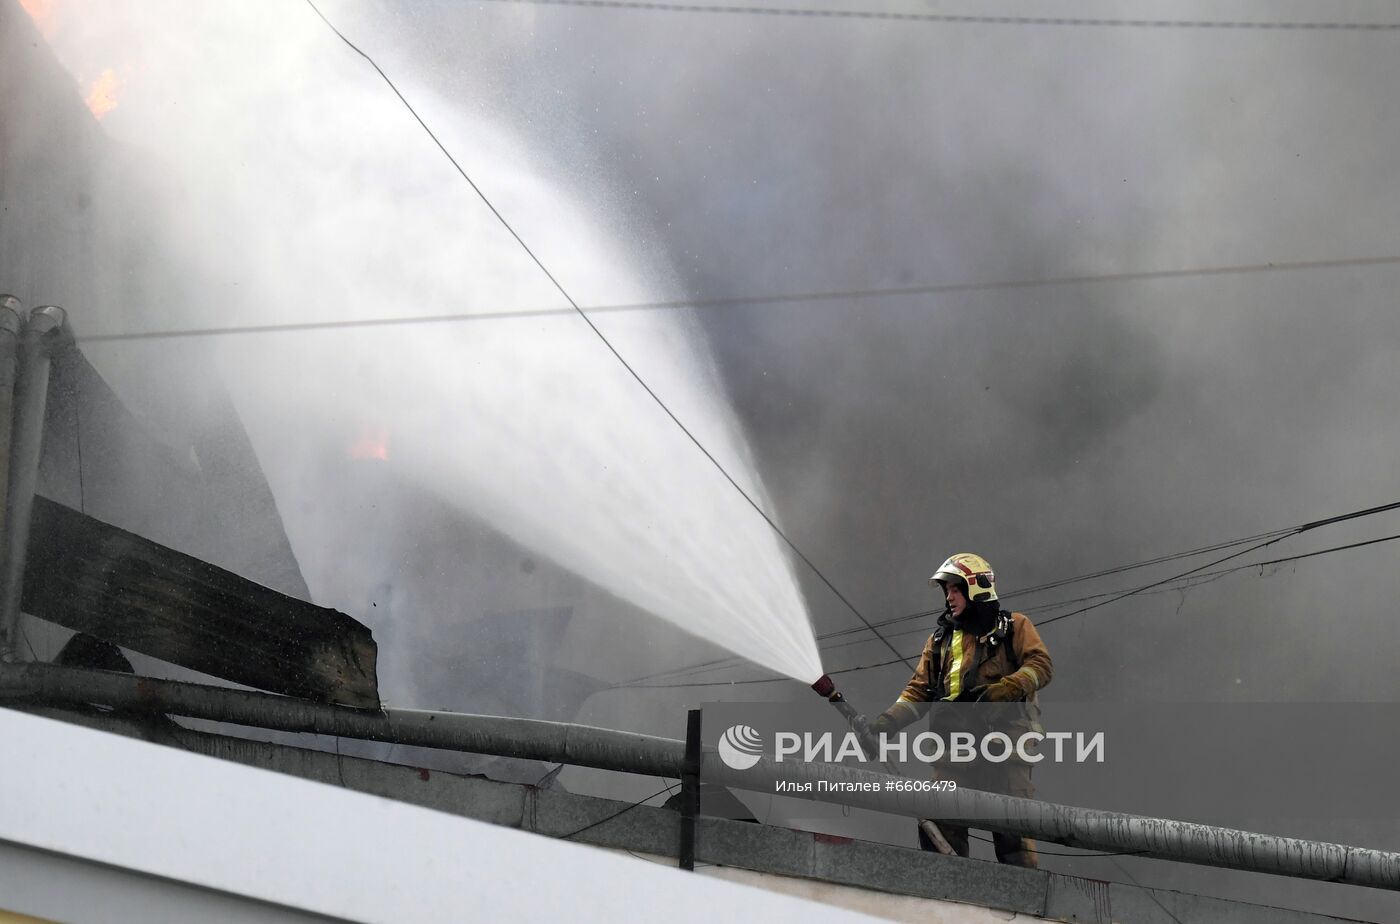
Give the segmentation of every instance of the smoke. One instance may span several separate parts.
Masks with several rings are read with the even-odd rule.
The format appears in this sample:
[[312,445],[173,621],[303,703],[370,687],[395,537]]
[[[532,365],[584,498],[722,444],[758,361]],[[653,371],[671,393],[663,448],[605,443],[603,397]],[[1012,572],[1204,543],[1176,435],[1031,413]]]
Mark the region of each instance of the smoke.
[[[522,11],[484,11],[442,41],[517,39],[492,60],[509,121],[570,171],[574,152],[560,126],[599,134],[592,160],[610,183],[638,192],[628,216],[664,229],[680,275],[699,297],[1001,280],[1377,255],[1397,196],[1382,156],[1395,142],[1394,103],[1368,89],[1391,80],[1396,65],[1359,36],[1128,30],[925,27],[617,11],[531,10],[532,42],[517,52]],[[927,608],[925,576],[951,550],[985,549],[1013,588],[1384,501],[1393,481],[1375,466],[1394,439],[1376,415],[1393,386],[1392,268],[1378,267],[950,293],[925,297],[706,309],[701,315],[721,365],[791,530],[878,616]],[[414,43],[434,84],[465,91],[477,73],[449,70],[430,43]],[[849,623],[850,613],[813,590],[823,628]],[[602,196],[603,178],[580,194]],[[1262,685],[1254,695],[1290,695]]]
[[[327,551],[345,530],[414,530],[406,512],[423,506],[392,481],[378,485],[387,514],[353,519],[335,500],[355,480],[327,459],[328,446],[355,457],[369,432],[377,446],[371,454],[474,526],[537,552],[614,596],[767,667],[808,679],[820,673],[801,597],[778,538],[578,317],[558,312],[564,301],[373,72],[310,12],[169,4],[118,21],[109,9],[94,9],[65,52],[84,61],[137,60],[132,79],[104,124],[157,160],[180,200],[161,198],[171,246],[156,299],[79,326],[90,333],[471,314],[492,315],[451,325],[419,324],[218,340],[192,348],[223,373],[266,470],[314,594],[359,614],[381,586],[433,582],[456,588],[455,617],[518,611],[521,591],[485,599],[463,583],[463,570],[421,574],[409,560],[351,570],[326,566]],[[563,191],[530,172],[528,154],[482,119],[460,116],[431,92],[418,92],[422,114],[579,299],[646,301],[668,275],[625,254]],[[677,314],[608,319],[603,326],[622,355],[759,504],[768,502],[689,317]],[[94,344],[95,360],[126,395],[141,391],[170,345]],[[397,543],[367,542],[354,557],[371,557]],[[441,687],[420,678],[418,692]]]
[[[504,6],[395,7],[327,9],[388,70],[476,174],[488,148],[513,150],[530,178],[492,184],[549,265],[567,257],[570,289],[585,303],[963,283],[1389,255],[1400,199],[1391,163],[1400,135],[1395,58],[1379,33],[1010,28]],[[1376,266],[971,291],[927,296],[699,309],[694,315],[716,357],[715,383],[737,410],[780,523],[872,621],[935,607],[925,579],[954,550],[985,554],[1006,591],[1393,500],[1400,342],[1393,301],[1400,269]],[[265,305],[296,305],[298,319],[384,314],[349,283],[348,266],[413,276],[427,303],[462,285],[461,304],[486,304],[509,284],[510,305],[559,305],[513,248],[475,249],[490,220],[359,59],[337,51],[318,20],[279,12],[279,41],[321,54],[248,60],[226,49],[256,47],[262,34],[247,16],[238,41],[188,42],[189,70],[257,84],[235,110],[185,104],[149,114],[216,165],[216,187],[188,187],[185,213],[233,214],[292,233],[242,240],[195,220],[181,235],[192,254],[223,253],[221,287],[187,307],[190,322],[279,320]],[[1389,663],[1396,647],[1394,546],[1381,545],[1259,573],[1247,571],[1178,594],[1142,595],[1045,627],[1057,671],[1044,705],[1075,701],[1396,701],[1400,685]],[[486,538],[469,581],[493,582],[476,603],[498,613],[574,599],[581,624],[601,626],[614,601],[543,564],[527,577],[518,544]],[[580,629],[567,638],[571,658],[626,676],[704,660],[715,652],[673,636],[639,638],[647,620],[624,613],[627,629],[606,640]],[[710,697],[703,691],[598,694],[587,702],[588,720],[679,733],[678,705]],[[1261,553],[1271,558],[1396,532],[1394,515],[1314,532]],[[1200,560],[1012,600],[1035,620],[1055,601],[1163,578]],[[352,137],[367,124],[402,124],[358,175],[344,176],[345,152],[317,139]],[[897,666],[846,676],[843,689],[866,709],[883,708],[908,676]],[[819,632],[852,627],[852,614],[807,572],[799,576]],[[578,256],[580,219],[531,207],[541,188],[562,191],[593,224],[602,253]],[[292,161],[322,167],[293,198],[269,195],[251,184]],[[398,220],[348,207],[345,187],[388,182]],[[438,226],[459,221],[455,259],[473,275],[441,279]],[[1373,824],[1294,833],[1395,848]],[[874,640],[828,657],[831,670],[891,658]],[[286,496],[309,496],[318,471],[288,458]],[[139,73],[105,123],[113,133],[141,99]],[[379,555],[348,537],[345,572]],[[251,280],[277,280],[275,298],[242,295]],[[390,558],[416,560],[401,524]],[[336,420],[348,444],[371,420]],[[468,323],[454,349],[483,349]],[[158,28],[119,45],[168,41]],[[427,556],[427,571],[453,568],[449,556]],[[1311,885],[1289,899],[1326,905]],[[605,327],[625,338],[641,317]],[[895,643],[913,655],[923,640],[914,634]],[[434,637],[413,625],[414,653]],[[1264,885],[1227,885],[1257,900]],[[233,154],[229,136],[259,139]],[[1162,16],[1196,16],[1174,4]]]
[[[1388,160],[1400,130],[1394,100],[1375,88],[1393,85],[1397,61],[1365,34],[958,27],[630,11],[484,9],[470,19],[440,18],[433,42],[415,39],[421,20],[390,31],[422,63],[421,80],[463,94],[489,77],[491,105],[589,201],[603,202],[617,188],[634,192],[616,223],[657,230],[628,238],[640,253],[664,239],[683,293],[706,297],[995,281],[1387,255],[1399,203]],[[925,578],[949,552],[972,549],[989,557],[1009,590],[1393,500],[1396,439],[1387,408],[1397,390],[1394,267],[1380,266],[985,290],[940,295],[704,309],[700,317],[789,533],[871,620],[935,608]],[[1181,593],[1142,595],[1046,627],[1058,671],[1045,701],[1104,700],[1396,700],[1393,548],[1383,545],[1229,577]],[[1147,583],[1211,560],[1207,557],[1013,600],[1034,618],[1052,601]],[[1395,532],[1394,516],[1319,531],[1262,552],[1270,558]],[[908,673],[895,666],[842,678],[849,696],[869,710],[892,700]],[[818,630],[849,629],[854,617],[815,580],[803,575]],[[889,660],[889,651],[876,641],[832,652],[828,669]],[[1198,883],[1265,900],[1256,883]],[[1355,840],[1376,844],[1375,829],[1356,824]],[[912,656],[923,640],[915,634],[895,642]],[[1315,886],[1289,898],[1317,905]]]

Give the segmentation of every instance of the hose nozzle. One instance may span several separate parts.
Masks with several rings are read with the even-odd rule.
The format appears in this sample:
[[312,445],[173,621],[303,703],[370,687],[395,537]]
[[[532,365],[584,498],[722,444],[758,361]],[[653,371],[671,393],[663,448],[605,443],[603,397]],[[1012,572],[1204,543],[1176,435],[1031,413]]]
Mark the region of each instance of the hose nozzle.
[[831,698],[836,692],[835,684],[831,677],[827,674],[823,674],[817,681],[811,684],[811,688],[820,695],[827,698]]

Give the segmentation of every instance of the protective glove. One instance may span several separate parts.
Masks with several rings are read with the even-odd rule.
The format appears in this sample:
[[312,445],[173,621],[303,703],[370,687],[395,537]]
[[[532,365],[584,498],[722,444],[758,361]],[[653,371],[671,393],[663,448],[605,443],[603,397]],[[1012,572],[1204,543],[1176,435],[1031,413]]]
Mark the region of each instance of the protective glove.
[[958,703],[973,703],[983,701],[983,695],[989,686],[984,684],[963,690],[960,694],[953,702]]
[[895,720],[887,713],[882,713],[871,722],[869,727],[872,734],[876,736],[893,734],[898,730]]
[[1025,695],[1020,686],[1008,677],[1004,677],[1000,680],[983,688],[979,701],[993,703],[1003,703],[1023,700]]

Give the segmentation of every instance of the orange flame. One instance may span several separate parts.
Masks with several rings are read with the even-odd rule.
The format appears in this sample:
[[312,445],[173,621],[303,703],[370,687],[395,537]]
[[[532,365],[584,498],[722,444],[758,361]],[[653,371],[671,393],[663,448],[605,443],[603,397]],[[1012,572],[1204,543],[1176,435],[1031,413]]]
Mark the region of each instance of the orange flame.
[[46,41],[52,41],[57,30],[54,12],[57,0],[20,0],[21,6],[33,21]]
[[84,101],[94,117],[100,120],[118,105],[117,97],[125,82],[112,68],[107,68],[94,80]]
[[349,454],[351,459],[374,460],[388,460],[389,456],[386,431],[366,426],[362,430],[360,436],[350,447]]

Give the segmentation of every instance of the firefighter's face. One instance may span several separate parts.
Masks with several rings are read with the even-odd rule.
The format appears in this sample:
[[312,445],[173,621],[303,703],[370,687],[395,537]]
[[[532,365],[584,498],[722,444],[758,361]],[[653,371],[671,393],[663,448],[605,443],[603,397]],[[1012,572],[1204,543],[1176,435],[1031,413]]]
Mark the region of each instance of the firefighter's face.
[[967,599],[962,587],[951,582],[947,582],[942,584],[949,610],[954,618],[959,617],[967,606]]

